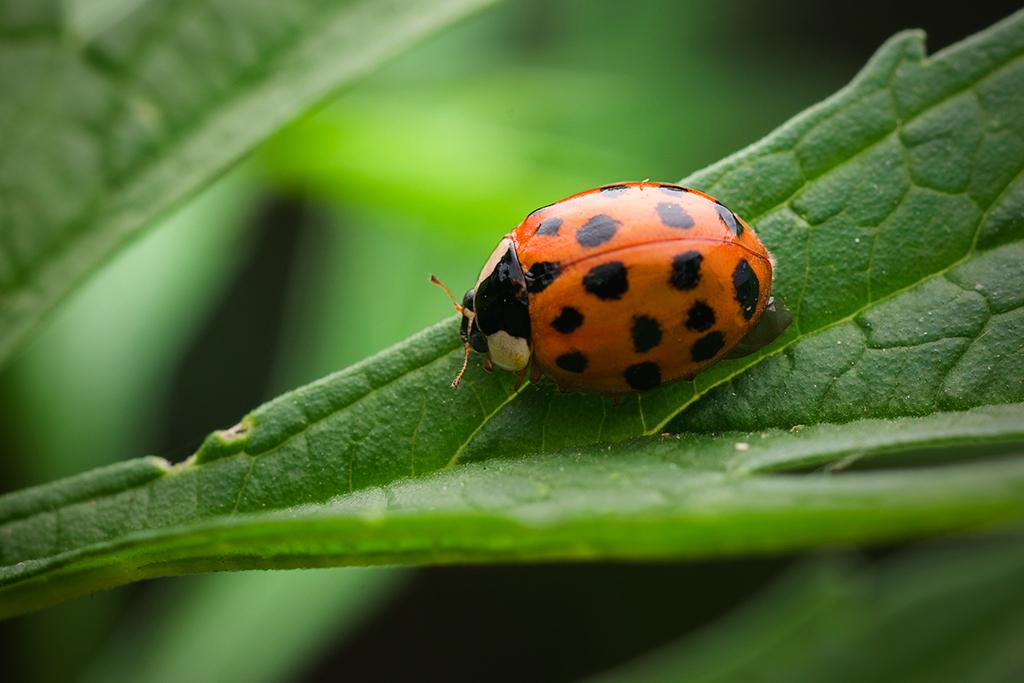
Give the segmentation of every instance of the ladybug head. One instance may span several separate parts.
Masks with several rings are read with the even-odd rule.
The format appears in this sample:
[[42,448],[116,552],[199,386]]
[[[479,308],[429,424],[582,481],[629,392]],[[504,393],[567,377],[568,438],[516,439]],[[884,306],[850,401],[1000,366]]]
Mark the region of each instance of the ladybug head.
[[[470,349],[486,354],[489,362],[503,369],[520,372],[528,366],[532,352],[529,310],[525,278],[512,242],[506,236],[499,244],[481,271],[475,287],[466,292],[461,305],[454,304],[462,316],[460,335],[465,345],[467,362]],[[457,387],[465,367],[465,363],[452,385]],[[444,287],[433,275],[431,280]]]
[[462,319],[460,329],[460,336],[465,344],[473,350],[484,354],[488,353],[488,347],[487,338],[479,328],[475,313],[475,304],[476,288],[471,288],[464,295],[461,307]]

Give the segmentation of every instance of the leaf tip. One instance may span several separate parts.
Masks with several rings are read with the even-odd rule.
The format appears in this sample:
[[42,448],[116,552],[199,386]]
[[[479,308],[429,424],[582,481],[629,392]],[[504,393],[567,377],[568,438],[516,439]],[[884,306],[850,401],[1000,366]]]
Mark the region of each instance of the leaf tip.
[[860,82],[877,83],[875,81],[888,82],[898,67],[905,62],[922,62],[926,57],[926,32],[921,29],[909,29],[898,32],[891,36],[878,48],[859,73],[854,82]]

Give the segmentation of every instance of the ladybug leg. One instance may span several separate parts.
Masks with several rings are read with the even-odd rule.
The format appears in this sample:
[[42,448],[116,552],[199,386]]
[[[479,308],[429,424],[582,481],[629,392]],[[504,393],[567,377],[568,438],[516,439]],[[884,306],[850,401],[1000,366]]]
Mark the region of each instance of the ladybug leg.
[[490,358],[485,358],[482,365],[484,370],[490,374],[493,370],[493,364]]
[[454,389],[457,389],[464,374],[467,369],[471,346],[468,342],[465,345],[465,353],[463,362],[461,368],[452,382],[450,386]]
[[536,383],[542,376],[541,370],[532,357],[529,362],[524,368],[516,372],[517,380],[514,386],[514,390],[518,391],[524,382],[528,372],[529,374],[530,383]]

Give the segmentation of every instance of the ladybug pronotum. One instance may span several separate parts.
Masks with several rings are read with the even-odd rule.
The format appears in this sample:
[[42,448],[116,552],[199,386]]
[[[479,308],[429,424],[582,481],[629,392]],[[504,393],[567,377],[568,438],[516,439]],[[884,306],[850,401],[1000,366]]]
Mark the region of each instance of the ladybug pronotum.
[[[580,193],[534,211],[499,243],[457,309],[463,315],[460,330],[468,358],[470,349],[486,354],[485,369],[497,367],[518,373],[521,381],[529,368],[533,381],[546,374],[563,390],[618,394],[647,390],[678,379],[689,379],[723,357],[746,355],[769,343],[788,326],[789,313],[774,304],[771,295],[773,266],[771,257],[752,229],[727,207],[704,193],[677,185],[646,182],[616,183]],[[466,363],[452,384],[457,386]]]

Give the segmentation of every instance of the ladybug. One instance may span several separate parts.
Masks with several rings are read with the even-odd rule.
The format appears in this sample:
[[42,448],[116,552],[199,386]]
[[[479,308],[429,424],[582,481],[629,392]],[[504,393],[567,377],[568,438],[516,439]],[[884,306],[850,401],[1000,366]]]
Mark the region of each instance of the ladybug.
[[531,212],[514,230],[503,237],[481,271],[476,283],[455,306],[462,315],[460,333],[465,345],[465,361],[453,384],[456,388],[468,362],[470,349],[486,354],[485,370],[496,366],[519,374],[520,383],[530,368],[533,382],[547,374],[561,390],[617,394],[648,390],[678,379],[689,379],[723,357],[746,355],[775,339],[789,323],[789,312],[771,300],[773,264],[770,254],[747,223],[711,196],[679,185],[644,181],[613,184],[582,192]]

